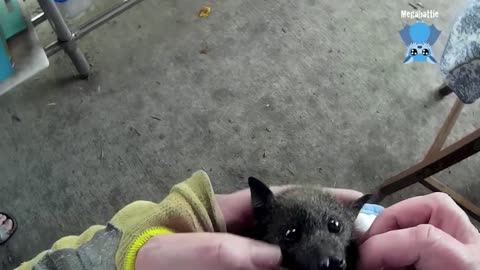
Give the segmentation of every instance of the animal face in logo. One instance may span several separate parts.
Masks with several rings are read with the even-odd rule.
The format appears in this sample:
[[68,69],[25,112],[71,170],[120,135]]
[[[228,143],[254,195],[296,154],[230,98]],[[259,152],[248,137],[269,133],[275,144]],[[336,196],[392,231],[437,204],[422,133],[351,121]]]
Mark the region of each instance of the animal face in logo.
[[418,62],[428,62],[432,64],[436,64],[437,63],[435,58],[434,58],[432,54],[432,50],[431,46],[427,43],[418,44],[416,43],[412,43],[408,48],[404,62],[406,64],[408,64],[415,61]]
[[427,62],[433,64],[438,63],[433,55],[432,46],[437,40],[441,32],[433,25],[428,25],[422,22],[418,22],[412,25],[407,25],[400,31],[400,35],[403,41],[408,48],[406,54],[404,61],[404,64],[409,64],[413,62]]

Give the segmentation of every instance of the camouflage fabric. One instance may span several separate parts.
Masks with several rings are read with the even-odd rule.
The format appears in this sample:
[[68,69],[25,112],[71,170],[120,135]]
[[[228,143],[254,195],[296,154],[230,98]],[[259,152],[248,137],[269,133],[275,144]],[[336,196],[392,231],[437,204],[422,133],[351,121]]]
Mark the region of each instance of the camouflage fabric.
[[480,97],[480,0],[470,0],[470,1],[465,11],[456,21],[451,32],[440,63],[440,67],[445,76],[446,84],[452,89],[463,103],[470,104]]

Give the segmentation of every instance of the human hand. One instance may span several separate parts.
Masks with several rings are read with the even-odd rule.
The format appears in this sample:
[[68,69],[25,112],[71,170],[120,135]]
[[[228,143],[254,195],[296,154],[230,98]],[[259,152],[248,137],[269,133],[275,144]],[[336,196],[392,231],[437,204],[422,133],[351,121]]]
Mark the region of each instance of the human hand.
[[[273,270],[279,267],[281,260],[281,252],[279,247],[228,233],[183,233],[179,234],[162,235],[152,238],[138,251],[135,270],[162,270],[166,269],[185,270]],[[227,195],[217,195],[217,201],[224,216],[228,231],[232,233],[239,233],[252,225],[252,215],[249,188]],[[339,201],[352,201],[362,196],[360,192],[342,189],[325,189],[333,194]],[[278,194],[295,186],[270,187],[274,193]]]
[[464,211],[447,195],[443,193],[433,193],[428,195],[413,198],[403,201],[385,209],[376,219],[372,226],[365,236],[360,246],[360,258],[358,270],[366,270],[393,269],[397,270],[410,269],[414,266],[416,270],[480,270],[480,233],[473,225]]
[[227,233],[181,233],[175,234],[163,235],[152,238],[141,248],[137,255],[135,270],[165,270],[169,269],[184,270],[273,270],[278,268],[281,260],[281,253],[280,248],[257,241]]

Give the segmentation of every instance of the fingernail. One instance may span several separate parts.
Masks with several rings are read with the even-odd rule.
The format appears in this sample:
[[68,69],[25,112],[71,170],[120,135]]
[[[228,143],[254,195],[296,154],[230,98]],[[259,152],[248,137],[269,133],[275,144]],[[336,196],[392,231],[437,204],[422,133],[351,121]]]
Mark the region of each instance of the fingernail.
[[251,250],[251,256],[253,264],[260,269],[276,269],[280,265],[282,254],[281,256],[281,251],[279,247],[271,245],[258,242],[254,244]]

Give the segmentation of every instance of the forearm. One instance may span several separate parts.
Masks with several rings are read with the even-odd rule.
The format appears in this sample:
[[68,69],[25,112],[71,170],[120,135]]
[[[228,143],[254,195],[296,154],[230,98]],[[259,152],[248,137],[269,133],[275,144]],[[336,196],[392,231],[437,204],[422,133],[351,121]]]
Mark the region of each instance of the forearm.
[[21,265],[17,270],[48,270],[67,269],[72,270],[105,269],[120,270],[133,269],[127,265],[128,261],[134,259],[137,251],[142,243],[141,239],[154,233],[159,233],[158,229],[164,228],[176,232],[226,232],[226,226],[220,209],[217,203],[208,175],[201,170],[185,181],[173,187],[168,196],[160,203],[141,201],[134,202],[121,210],[114,216],[107,226],[94,226],[79,236],[71,236],[60,239],[48,250],[40,254],[32,260]]

